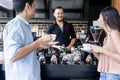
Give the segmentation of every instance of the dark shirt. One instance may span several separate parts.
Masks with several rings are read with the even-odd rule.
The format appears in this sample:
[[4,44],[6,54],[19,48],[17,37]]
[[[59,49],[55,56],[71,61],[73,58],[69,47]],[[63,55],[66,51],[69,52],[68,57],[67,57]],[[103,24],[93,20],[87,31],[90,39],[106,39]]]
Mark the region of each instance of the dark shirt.
[[48,27],[47,31],[45,32],[48,34],[56,34],[56,38],[55,41],[59,41],[60,42],[56,45],[60,45],[65,44],[63,45],[68,46],[72,38],[76,38],[75,32],[73,27],[72,24],[68,23],[64,21],[63,27],[63,31],[61,30],[57,23],[55,23]]

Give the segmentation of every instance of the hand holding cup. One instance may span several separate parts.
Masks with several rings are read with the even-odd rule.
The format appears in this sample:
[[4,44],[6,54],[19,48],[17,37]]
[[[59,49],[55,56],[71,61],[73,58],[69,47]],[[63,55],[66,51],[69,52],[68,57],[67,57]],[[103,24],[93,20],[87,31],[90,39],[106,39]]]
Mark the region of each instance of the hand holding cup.
[[50,35],[52,39],[53,42],[56,38],[56,34],[50,34]]
[[83,43],[82,47],[83,46],[84,47],[80,49],[87,52],[90,52],[91,48],[90,47],[91,44],[87,43]]
[[50,34],[46,34],[44,35],[39,39],[41,39],[43,43],[47,43],[53,40],[52,39],[52,38]]

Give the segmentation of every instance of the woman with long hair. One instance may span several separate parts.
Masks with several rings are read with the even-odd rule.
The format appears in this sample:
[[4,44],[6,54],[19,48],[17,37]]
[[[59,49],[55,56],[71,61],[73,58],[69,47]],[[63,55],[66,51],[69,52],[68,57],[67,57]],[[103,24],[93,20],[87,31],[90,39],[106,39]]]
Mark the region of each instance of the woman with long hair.
[[99,16],[98,22],[100,27],[106,32],[106,36],[104,40],[103,46],[101,47],[96,45],[92,45],[90,46],[91,48],[91,52],[97,57],[98,61],[98,70],[100,73],[100,80],[120,80],[120,68],[119,70],[120,66],[120,16],[117,10],[113,7],[107,7],[103,9],[102,9]]

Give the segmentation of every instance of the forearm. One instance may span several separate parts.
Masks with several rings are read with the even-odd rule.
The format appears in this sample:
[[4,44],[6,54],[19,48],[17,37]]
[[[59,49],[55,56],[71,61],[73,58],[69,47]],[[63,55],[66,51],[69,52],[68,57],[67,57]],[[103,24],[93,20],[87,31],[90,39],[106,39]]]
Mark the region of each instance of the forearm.
[[73,38],[68,46],[68,47],[72,47],[75,43],[76,42],[76,38]]
[[[16,55],[10,60],[13,62],[14,62],[28,55],[29,54],[38,47],[40,43],[39,44],[37,40],[32,43],[22,47],[19,49],[17,55]],[[42,39],[41,42],[42,44]]]
[[66,46],[68,52],[69,51],[70,51],[72,46],[75,44],[76,40],[76,38],[73,38],[68,46]]
[[115,53],[108,50],[104,48],[103,49],[102,51],[101,49],[101,54],[103,54],[118,62],[120,63],[120,54],[119,53]]
[[99,53],[94,53],[93,51],[94,56],[99,60]]

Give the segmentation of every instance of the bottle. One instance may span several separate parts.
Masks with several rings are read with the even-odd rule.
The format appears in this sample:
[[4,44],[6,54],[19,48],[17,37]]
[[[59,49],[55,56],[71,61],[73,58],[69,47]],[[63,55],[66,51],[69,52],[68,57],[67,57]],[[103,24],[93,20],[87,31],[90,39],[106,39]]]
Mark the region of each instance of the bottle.
[[86,63],[88,64],[92,64],[93,59],[92,58],[90,54],[89,53],[86,59]]
[[45,56],[42,54],[41,56],[40,54],[39,60],[41,64],[45,64],[46,62]]
[[74,64],[80,64],[80,60],[81,62],[80,57],[81,56],[75,56],[73,59]]
[[86,35],[85,31],[83,30],[81,30],[80,35],[80,39],[81,43],[85,43]]
[[51,58],[51,64],[57,64],[57,59],[56,55],[53,54]]
[[71,53],[74,53],[75,51],[75,47],[71,47]]
[[66,50],[64,43],[61,47],[61,48],[63,55],[66,55],[67,53],[67,48]]

